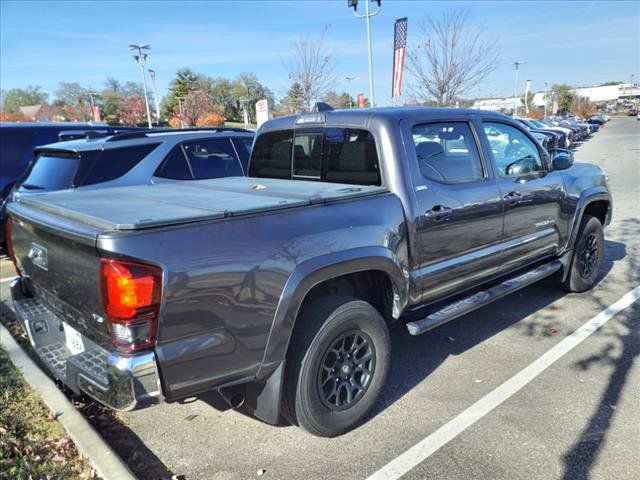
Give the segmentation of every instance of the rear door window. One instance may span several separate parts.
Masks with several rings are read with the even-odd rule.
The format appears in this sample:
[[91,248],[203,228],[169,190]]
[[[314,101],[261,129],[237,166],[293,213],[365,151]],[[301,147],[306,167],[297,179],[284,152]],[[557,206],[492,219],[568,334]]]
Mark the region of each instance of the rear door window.
[[443,183],[458,183],[476,181],[484,178],[483,169],[475,139],[467,122],[443,122],[439,123],[422,124],[414,126],[412,134],[416,155],[421,173],[425,178]]
[[252,138],[254,137],[242,137],[238,138],[235,138],[234,142],[239,143],[241,143],[249,154],[251,153],[254,139]]
[[230,139],[211,139],[188,142],[183,143],[183,147],[195,179],[205,179],[226,177],[233,176],[242,176],[243,172]]
[[235,137],[231,139],[231,140],[240,158],[240,160],[244,173],[248,172],[248,165],[253,143],[253,137]]
[[177,145],[170,152],[156,171],[155,176],[165,178],[179,180],[190,180],[194,178],[181,145]]
[[137,165],[160,144],[156,143],[117,148],[112,148],[103,150],[92,164],[87,173],[82,179],[79,179],[75,186],[88,185],[110,181],[120,177],[128,172]]

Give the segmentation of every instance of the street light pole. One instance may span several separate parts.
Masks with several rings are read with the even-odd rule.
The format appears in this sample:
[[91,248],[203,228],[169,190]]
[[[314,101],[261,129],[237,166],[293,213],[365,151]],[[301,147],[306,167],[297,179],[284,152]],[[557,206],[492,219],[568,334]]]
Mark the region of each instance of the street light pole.
[[147,54],[142,52],[142,50],[147,50],[151,49],[149,44],[138,45],[133,44],[129,45],[129,50],[137,50],[139,55],[134,55],[134,58],[137,62],[140,68],[143,83],[143,87],[148,127],[152,129],[152,125],[150,112],[147,91],[146,78],[144,70],[145,62],[146,64]]
[[352,109],[353,107],[352,97],[351,88],[351,81],[357,77],[354,76],[345,76],[345,80],[347,81],[348,85],[349,104],[349,108]]
[[547,115],[547,111],[548,93],[548,83],[546,82],[544,82],[545,89],[544,94],[544,116],[546,119]]
[[517,108],[518,100],[517,95],[518,73],[519,66],[524,64],[528,62],[522,61],[517,61],[512,63],[515,65],[515,71],[514,96],[514,111],[513,116],[517,116]]
[[[356,13],[358,0],[348,0],[348,6],[354,8],[354,14],[356,18],[365,18],[366,22],[367,30],[368,54],[369,85],[370,106],[375,106],[374,86],[373,75],[372,56],[371,33],[370,18],[379,14],[381,10],[381,0],[365,0],[365,15],[359,15]],[[378,4],[378,9],[371,14],[369,5],[370,1],[376,1]]]
[[156,81],[156,74],[155,70],[151,69],[148,70],[152,81],[152,85],[154,97],[156,114],[156,123],[159,127],[160,116],[158,99]]

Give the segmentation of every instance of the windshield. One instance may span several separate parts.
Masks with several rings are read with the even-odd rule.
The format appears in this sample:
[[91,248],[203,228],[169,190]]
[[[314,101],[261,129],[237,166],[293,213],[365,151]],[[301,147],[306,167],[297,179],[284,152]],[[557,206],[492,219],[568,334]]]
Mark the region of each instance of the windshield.
[[24,191],[43,190],[54,190],[70,188],[81,160],[76,156],[59,156],[48,154],[43,154],[36,158],[33,166],[27,176],[21,184],[20,189]]

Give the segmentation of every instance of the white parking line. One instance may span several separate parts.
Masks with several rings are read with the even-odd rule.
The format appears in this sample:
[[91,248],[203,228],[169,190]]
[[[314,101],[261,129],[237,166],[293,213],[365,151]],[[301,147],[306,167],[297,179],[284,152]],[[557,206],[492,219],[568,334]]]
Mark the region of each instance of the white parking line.
[[2,283],[9,282],[13,280],[18,277],[12,277],[8,278],[4,278],[0,279],[0,283]]
[[430,435],[400,455],[372,475],[366,480],[390,480],[399,478],[421,463],[440,448],[445,445],[470,426],[493,410],[525,386],[555,362],[587,338],[617,314],[632,304],[640,298],[640,285],[626,294],[618,301],[588,321],[532,363]]

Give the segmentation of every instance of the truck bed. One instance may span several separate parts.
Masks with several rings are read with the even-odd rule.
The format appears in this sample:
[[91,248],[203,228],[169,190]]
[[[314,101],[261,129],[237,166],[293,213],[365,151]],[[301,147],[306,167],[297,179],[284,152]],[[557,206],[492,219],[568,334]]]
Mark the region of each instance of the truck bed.
[[74,191],[63,191],[31,196],[20,199],[20,203],[78,222],[90,225],[102,230],[135,230],[229,217],[340,200],[386,192],[387,188],[375,186],[363,186],[306,181],[234,177],[217,179],[122,187],[105,189],[83,190],[80,196]]

